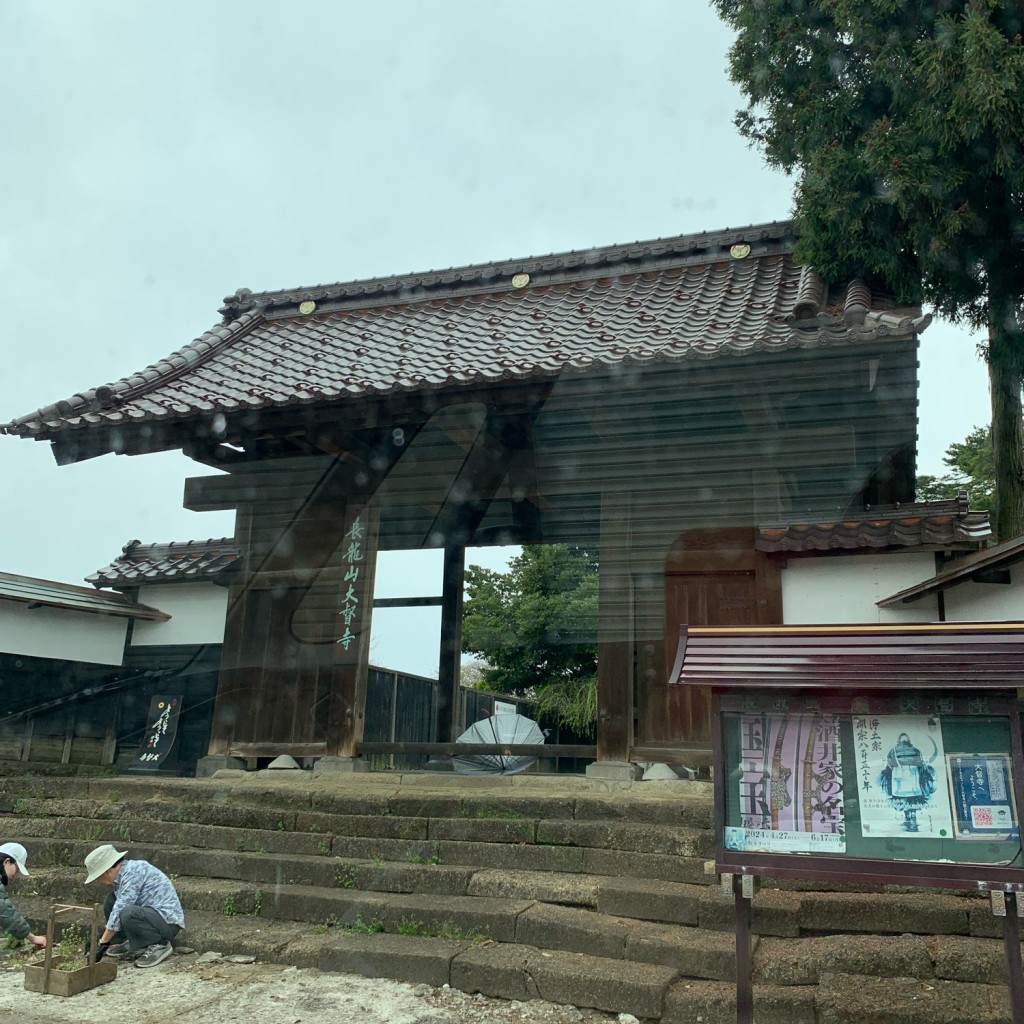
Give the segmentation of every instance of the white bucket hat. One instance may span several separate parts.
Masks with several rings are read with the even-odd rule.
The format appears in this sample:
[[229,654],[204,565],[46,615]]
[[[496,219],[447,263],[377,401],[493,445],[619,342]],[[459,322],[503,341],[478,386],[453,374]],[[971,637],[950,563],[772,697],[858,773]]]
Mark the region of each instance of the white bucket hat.
[[8,858],[12,859],[16,862],[19,874],[28,877],[29,873],[26,868],[27,852],[23,845],[16,843],[6,843],[0,846],[0,856],[4,859]]
[[84,862],[88,872],[85,884],[90,884],[106,871],[126,856],[127,851],[119,852],[110,844],[105,844],[90,852],[85,858]]

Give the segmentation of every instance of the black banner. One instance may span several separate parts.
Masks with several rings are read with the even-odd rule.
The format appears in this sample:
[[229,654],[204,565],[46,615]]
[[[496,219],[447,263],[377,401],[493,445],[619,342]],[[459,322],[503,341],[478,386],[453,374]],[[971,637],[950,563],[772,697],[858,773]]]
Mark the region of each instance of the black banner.
[[182,697],[178,696],[154,696],[151,701],[147,725],[144,735],[143,744],[131,766],[131,770],[157,770],[170,753],[175,740]]

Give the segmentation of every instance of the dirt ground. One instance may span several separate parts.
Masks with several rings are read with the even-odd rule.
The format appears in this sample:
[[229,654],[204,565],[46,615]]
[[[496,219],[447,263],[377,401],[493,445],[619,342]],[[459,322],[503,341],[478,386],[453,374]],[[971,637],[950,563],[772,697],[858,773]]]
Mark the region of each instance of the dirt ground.
[[469,995],[449,989],[260,963],[235,963],[225,959],[210,962],[213,954],[176,955],[155,968],[140,971],[131,964],[120,964],[117,980],[68,998],[25,991],[22,969],[27,952],[8,953],[0,962],[0,1020],[28,1024],[172,1024],[182,1021],[210,1024],[336,1024],[340,1021],[362,1024],[518,1024],[529,1021],[541,1024],[634,1024],[636,1018],[560,1006],[536,1000],[522,1003]]

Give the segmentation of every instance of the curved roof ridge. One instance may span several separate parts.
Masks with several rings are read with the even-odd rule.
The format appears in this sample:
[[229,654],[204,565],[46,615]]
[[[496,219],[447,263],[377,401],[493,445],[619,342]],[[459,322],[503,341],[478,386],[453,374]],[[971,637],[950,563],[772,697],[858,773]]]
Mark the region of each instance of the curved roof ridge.
[[420,289],[449,288],[454,284],[482,283],[515,274],[583,268],[606,268],[651,258],[678,256],[752,240],[757,236],[762,241],[780,241],[796,239],[793,222],[786,220],[711,231],[706,231],[519,258],[513,258],[449,268],[260,292],[241,287],[234,295],[226,296],[219,312],[229,320],[256,306],[269,307],[296,303],[309,300],[315,301],[376,295]]
[[243,315],[232,323],[217,325],[163,359],[119,380],[77,393],[69,399],[61,400],[0,425],[0,432],[17,433],[19,427],[40,423],[44,423],[114,408],[121,405],[135,394],[145,392],[199,366],[218,352],[232,344],[259,323],[263,310],[257,307]]

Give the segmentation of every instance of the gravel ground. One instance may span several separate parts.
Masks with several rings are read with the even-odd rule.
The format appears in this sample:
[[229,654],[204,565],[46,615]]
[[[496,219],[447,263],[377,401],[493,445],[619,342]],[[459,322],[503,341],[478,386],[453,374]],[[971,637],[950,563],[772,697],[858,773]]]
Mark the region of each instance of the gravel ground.
[[155,968],[140,971],[130,964],[120,964],[117,980],[68,998],[25,991],[22,970],[26,952],[8,953],[0,968],[0,1019],[27,1024],[173,1024],[183,1021],[200,1021],[204,1024],[263,1024],[338,1024],[339,1020],[356,1024],[533,1024],[635,1024],[636,1018],[552,1004],[537,999],[522,1003],[466,994],[449,989],[260,963],[240,963],[225,959],[213,960],[214,953],[177,955]]

